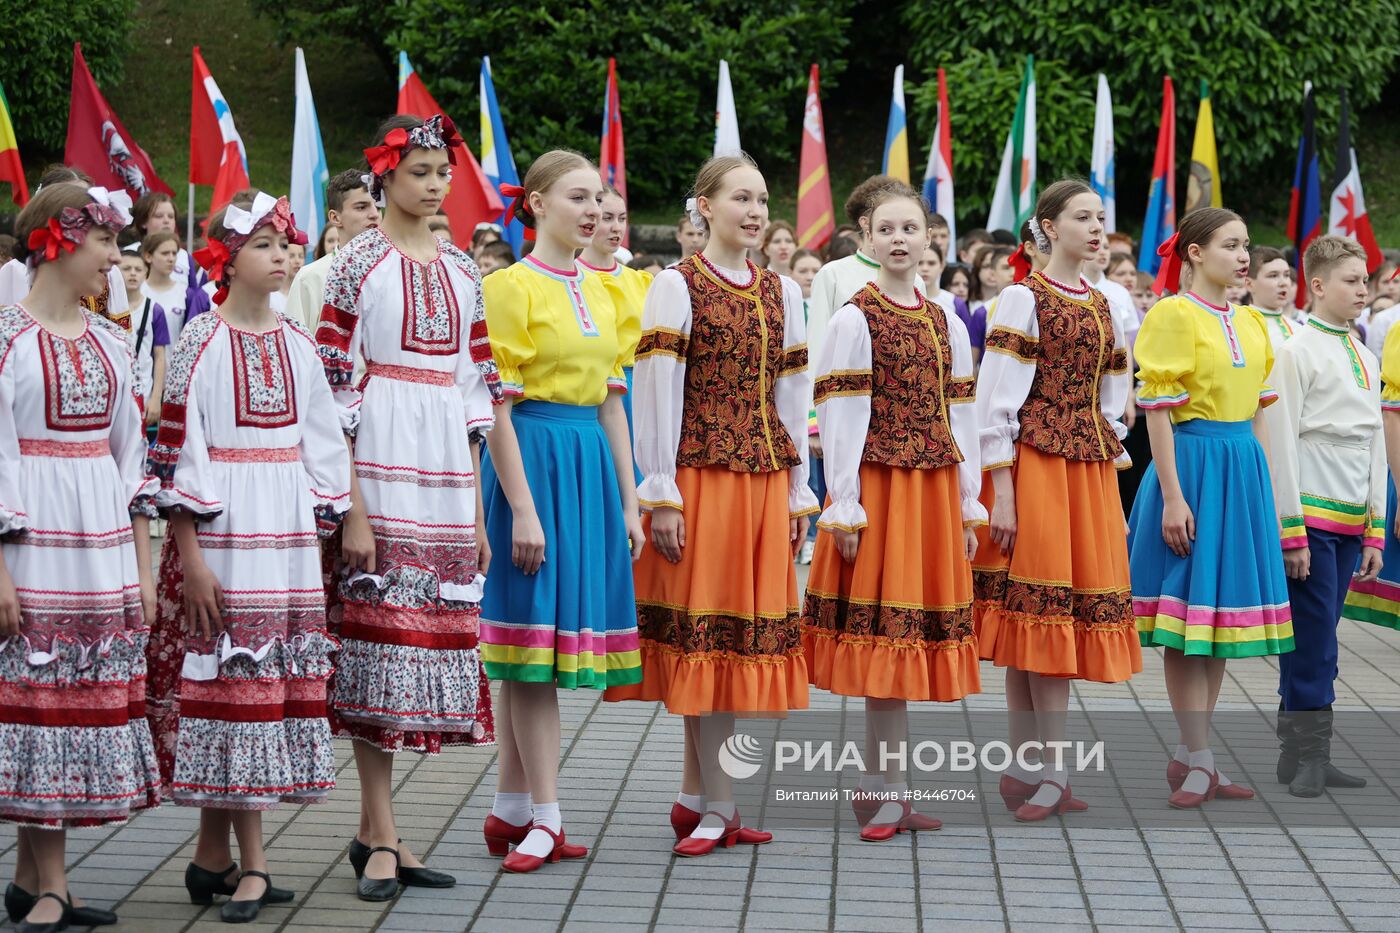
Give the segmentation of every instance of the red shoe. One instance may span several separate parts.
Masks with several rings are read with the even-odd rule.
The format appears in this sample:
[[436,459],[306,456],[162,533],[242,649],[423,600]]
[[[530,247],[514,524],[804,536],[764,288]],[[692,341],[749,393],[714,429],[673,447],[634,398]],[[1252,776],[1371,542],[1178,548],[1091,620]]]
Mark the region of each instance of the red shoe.
[[870,822],[861,830],[860,837],[862,841],[875,842],[887,841],[900,832],[934,831],[940,829],[942,825],[941,821],[927,817],[914,811],[909,801],[901,801],[902,813],[897,821],[890,823],[880,823]]
[[483,834],[490,854],[497,857],[504,856],[508,853],[510,845],[522,842],[532,827],[532,821],[522,825],[512,824],[490,813],[483,824]]
[[[1010,775],[1003,774],[1000,780],[999,792],[1007,809],[1014,812],[1025,804],[1026,800],[1035,793],[1038,785],[1026,783]],[[1089,809],[1089,805],[1080,799],[1071,797],[1065,812],[1081,812]]]
[[517,850],[506,856],[501,865],[503,870],[516,873],[526,873],[535,871],[546,862],[556,863],[562,859],[576,859],[585,857],[588,851],[587,847],[567,844],[563,829],[557,834],[545,826],[531,826],[548,834],[553,840],[553,846],[549,854],[544,857],[523,854]]
[[1070,811],[1073,800],[1068,784],[1062,785],[1054,781],[1043,781],[1041,786],[1048,784],[1057,787],[1061,790],[1060,798],[1056,803],[1049,806],[1038,805],[1027,802],[1020,806],[1014,814],[1017,821],[1024,822],[1035,822],[1044,820],[1053,814],[1062,814]]
[[1166,772],[1166,779],[1170,789],[1173,792],[1178,791],[1190,770],[1188,765],[1174,758],[1169,761]]
[[1234,783],[1226,785],[1217,785],[1214,799],[1239,800],[1246,800],[1255,798],[1255,791],[1248,787]]
[[1191,767],[1187,771],[1188,777],[1191,771],[1199,771],[1208,775],[1209,780],[1208,789],[1205,793],[1188,792],[1183,789],[1179,789],[1171,794],[1168,799],[1168,803],[1174,808],[1181,809],[1199,808],[1204,802],[1215,798],[1218,788],[1218,775],[1214,772],[1207,772],[1205,768]]
[[707,855],[717,847],[731,848],[736,844],[763,844],[772,840],[772,833],[742,827],[737,809],[732,818],[726,821],[721,836],[713,839],[689,836],[677,842],[673,848],[675,854],[686,857],[695,857]]
[[671,809],[670,822],[677,839],[681,840],[693,833],[703,817],[703,813],[691,809],[676,801]]
[[852,809],[858,824],[863,827],[867,825],[881,806],[882,802],[876,795],[866,791],[857,791],[851,798]]

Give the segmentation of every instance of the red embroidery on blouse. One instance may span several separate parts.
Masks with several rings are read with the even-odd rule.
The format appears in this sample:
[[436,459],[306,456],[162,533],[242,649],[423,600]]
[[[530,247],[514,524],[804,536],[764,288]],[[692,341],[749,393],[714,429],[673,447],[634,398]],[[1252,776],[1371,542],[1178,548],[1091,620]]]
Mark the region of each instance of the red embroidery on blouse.
[[83,459],[105,457],[111,454],[110,444],[108,440],[74,442],[40,439],[30,439],[20,438],[19,447],[21,455]]
[[371,377],[380,378],[444,387],[452,387],[455,383],[454,374],[450,372],[366,361],[365,374],[359,386],[361,390]]
[[[264,333],[250,333],[229,328],[236,404],[236,425],[272,429],[297,423],[297,410],[291,365],[282,329]],[[249,366],[251,356],[257,368]]]
[[418,263],[406,257],[401,257],[404,309],[401,345],[404,350],[429,355],[452,355],[458,353],[460,340],[460,313],[456,297],[440,258],[429,264]]
[[46,423],[54,431],[76,432],[102,429],[110,426],[116,395],[116,376],[111,362],[90,331],[70,340],[58,337],[41,328],[38,337],[44,379]]

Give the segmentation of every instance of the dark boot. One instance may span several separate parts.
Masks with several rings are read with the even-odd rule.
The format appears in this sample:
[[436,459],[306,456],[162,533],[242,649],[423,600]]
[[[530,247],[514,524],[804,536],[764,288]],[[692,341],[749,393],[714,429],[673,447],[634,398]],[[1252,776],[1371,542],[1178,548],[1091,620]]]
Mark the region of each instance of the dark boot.
[[1295,746],[1298,754],[1298,764],[1296,773],[1289,786],[1289,793],[1295,797],[1312,798],[1320,796],[1323,792],[1326,780],[1327,748],[1331,725],[1330,718],[1324,722],[1322,710],[1292,711],[1289,717],[1293,724]]
[[1366,786],[1366,779],[1359,776],[1351,775],[1341,771],[1332,765],[1330,758],[1330,747],[1332,735],[1333,713],[1330,705],[1317,713],[1321,717],[1325,733],[1323,737],[1323,748],[1327,759],[1324,767],[1325,779],[1325,785],[1330,788],[1356,789]]
[[1285,710],[1281,700],[1277,716],[1276,733],[1279,740],[1280,752],[1276,769],[1277,782],[1281,784],[1289,784],[1296,775],[1298,764],[1298,752],[1295,740],[1292,713]]

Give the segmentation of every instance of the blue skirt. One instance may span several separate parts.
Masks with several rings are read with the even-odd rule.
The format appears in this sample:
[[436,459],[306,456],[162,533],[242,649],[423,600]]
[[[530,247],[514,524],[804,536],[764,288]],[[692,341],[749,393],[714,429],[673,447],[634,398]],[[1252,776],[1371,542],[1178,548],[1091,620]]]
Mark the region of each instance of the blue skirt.
[[1195,519],[1195,537],[1188,557],[1174,555],[1162,537],[1163,497],[1155,463],[1145,472],[1129,521],[1129,559],[1135,618],[1142,646],[1172,647],[1187,654],[1229,658],[1280,654],[1294,649],[1294,640],[1278,523],[1266,460],[1249,423],[1191,420],[1174,426],[1177,474],[1184,498]]
[[1362,583],[1352,580],[1343,612],[1343,618],[1367,622],[1393,629],[1400,629],[1400,542],[1395,535],[1397,516],[1397,492],[1393,479],[1387,475],[1387,508],[1382,571],[1376,580]]
[[[634,443],[635,433],[633,418],[633,403],[632,399],[633,387],[634,367],[624,367],[627,390],[623,398],[623,404],[627,419],[628,428],[629,446]],[[634,481],[639,487],[643,478],[640,470],[636,464],[634,451],[633,455]]]
[[598,417],[598,408],[525,400],[516,404],[510,417],[517,436],[526,477],[545,538],[545,558],[536,575],[526,576],[511,562],[513,515],[488,452],[482,464],[482,487],[488,539],[493,554],[481,606],[481,653],[488,677],[497,680],[556,683],[561,686],[602,688],[641,681],[641,669],[630,549],[612,455]]

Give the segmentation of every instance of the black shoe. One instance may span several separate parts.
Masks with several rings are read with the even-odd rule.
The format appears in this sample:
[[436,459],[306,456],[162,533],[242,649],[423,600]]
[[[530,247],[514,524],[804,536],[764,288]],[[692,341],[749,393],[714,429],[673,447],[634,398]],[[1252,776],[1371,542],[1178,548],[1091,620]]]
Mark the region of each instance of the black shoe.
[[365,855],[365,864],[374,852],[386,852],[394,855],[395,867],[395,875],[381,879],[370,878],[361,874],[357,883],[357,895],[362,901],[381,902],[391,900],[398,894],[400,883],[398,875],[400,871],[398,851],[396,847],[370,847]]
[[241,873],[240,878],[250,876],[263,879],[265,885],[264,890],[258,898],[249,900],[229,900],[223,904],[220,914],[222,921],[228,923],[244,923],[251,922],[256,919],[261,909],[268,901],[268,893],[272,888],[270,877],[267,873],[256,871],[245,871]]
[[16,927],[17,933],[56,933],[68,929],[72,922],[72,911],[69,903],[57,894],[50,892],[46,892],[35,897],[35,903],[46,898],[51,898],[58,901],[62,906],[62,914],[58,920],[44,923],[32,923],[26,920],[19,921]]
[[[207,870],[192,862],[187,865],[185,876],[185,885],[190,897],[191,903],[204,906],[212,905],[214,895],[232,896],[237,888],[237,882],[229,883],[227,878],[238,870],[237,862],[220,872]],[[266,894],[266,902],[270,904],[283,904],[292,902],[296,896],[294,891],[278,888],[269,884]],[[78,912],[87,908],[77,908]],[[78,916],[75,912],[75,923]]]
[[[400,866],[397,873],[399,882],[406,886],[430,888],[446,888],[455,886],[456,881],[455,877],[445,873],[424,867],[406,867]],[[354,837],[349,848],[348,857],[358,879],[362,877],[371,849]]]
[[1314,798],[1319,796],[1323,793],[1326,782],[1326,761],[1318,758],[1306,758],[1300,760],[1294,779],[1289,784],[1288,792],[1293,796],[1303,798]]
[[[18,923],[31,911],[38,898],[11,882],[6,889],[4,897],[5,910],[11,922]],[[71,891],[68,899],[72,925],[91,927],[117,924],[118,918],[114,912],[87,906],[76,907],[71,904]]]
[[1294,731],[1294,740],[1299,760],[1297,771],[1288,788],[1290,794],[1296,797],[1313,798],[1320,796],[1325,788],[1327,758],[1331,732],[1331,710],[1316,709],[1293,711],[1289,715]]
[[1295,738],[1292,714],[1284,710],[1282,701],[1280,702],[1277,719],[1276,732],[1280,745],[1280,752],[1276,769],[1277,782],[1281,784],[1289,784],[1295,777],[1298,765],[1298,751]]
[[1340,771],[1329,760],[1325,767],[1325,783],[1328,788],[1357,789],[1367,786],[1367,782],[1365,778]]

